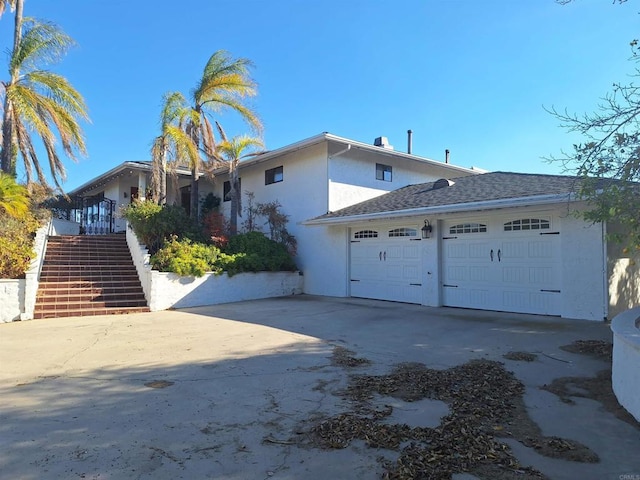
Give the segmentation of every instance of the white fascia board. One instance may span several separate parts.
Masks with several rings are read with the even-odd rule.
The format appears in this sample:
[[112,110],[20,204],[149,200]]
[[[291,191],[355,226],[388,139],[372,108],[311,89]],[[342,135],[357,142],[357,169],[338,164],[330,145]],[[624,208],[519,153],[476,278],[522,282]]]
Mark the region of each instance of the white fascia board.
[[504,199],[449,205],[436,206],[432,207],[425,207],[387,212],[379,212],[368,214],[307,220],[299,223],[305,225],[331,225],[348,224],[360,222],[410,217],[422,215],[429,215],[479,211],[532,206],[537,206],[555,204],[575,201],[574,194],[555,194],[541,196]]
[[[107,183],[118,176],[123,172],[127,170],[133,170],[150,172],[152,169],[151,163],[135,161],[125,161],[125,162],[98,176],[67,193],[67,195],[72,196],[84,191],[91,190]],[[176,171],[179,175],[190,175],[190,171],[183,168],[177,168]]]
[[[252,157],[239,163],[238,168],[241,169],[270,160],[277,157],[286,155],[294,152],[326,141],[329,134],[323,133],[283,147],[274,150],[270,150]],[[226,173],[228,170],[228,166],[225,166],[215,169],[214,174]]]
[[[438,167],[446,170],[450,170],[454,173],[469,174],[476,174],[485,173],[485,171],[457,166],[394,150],[387,150],[383,148],[337,136],[326,132],[280,148],[262,153],[239,163],[240,169],[264,162],[277,157],[286,155],[305,148],[327,141],[346,145],[373,153],[373,154],[391,156],[410,160]],[[214,170],[214,174],[218,174],[225,173],[229,168],[225,166],[218,169]]]
[[486,173],[486,171],[480,171],[469,168],[462,167],[418,156],[400,151],[388,149],[369,144],[351,140],[330,134],[325,134],[325,137],[329,140],[345,144],[350,144],[354,148],[362,149],[375,154],[397,157],[403,158],[427,164],[441,168],[451,170],[457,173],[470,174],[468,173],[475,174]]

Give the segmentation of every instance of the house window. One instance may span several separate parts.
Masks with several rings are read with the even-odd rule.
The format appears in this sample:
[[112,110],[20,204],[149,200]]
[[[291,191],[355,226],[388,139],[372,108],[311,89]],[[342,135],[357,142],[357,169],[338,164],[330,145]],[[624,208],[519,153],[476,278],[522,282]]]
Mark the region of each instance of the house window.
[[283,181],[283,168],[284,167],[281,166],[271,169],[265,171],[265,185],[281,182]]
[[376,238],[378,237],[378,233],[377,231],[369,230],[363,230],[361,231],[355,232],[354,237],[354,238],[358,239],[367,238]]
[[[230,181],[224,181],[223,186],[223,202],[227,202],[231,200],[231,197],[229,196],[231,189],[231,185]],[[241,180],[239,177],[238,182],[238,190],[242,191],[241,190]]]
[[486,224],[474,223],[466,223],[462,224],[455,225],[450,227],[449,232],[451,234],[476,233],[482,233],[487,232],[487,228]]
[[533,230],[550,229],[550,221],[546,219],[532,218],[527,219],[521,219],[508,222],[504,223],[504,231],[510,231]]
[[388,165],[380,164],[376,163],[376,179],[378,180],[390,182],[392,181],[392,167]]
[[417,236],[417,231],[416,229],[408,228],[402,227],[404,228],[397,228],[389,231],[388,234],[389,237],[413,237]]

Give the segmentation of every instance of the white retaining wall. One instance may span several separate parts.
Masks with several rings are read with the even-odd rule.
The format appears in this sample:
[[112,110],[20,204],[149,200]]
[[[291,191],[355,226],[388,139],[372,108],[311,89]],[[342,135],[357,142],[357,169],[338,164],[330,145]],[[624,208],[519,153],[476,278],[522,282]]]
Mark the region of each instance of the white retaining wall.
[[171,308],[182,308],[257,299],[302,294],[303,278],[298,272],[273,272],[241,273],[230,277],[226,274],[218,275],[209,272],[202,277],[182,277],[174,273],[166,273],[153,270],[150,265],[148,250],[139,243],[132,229],[127,227],[126,232],[128,244],[141,281],[144,293],[151,311],[165,310]]
[[620,404],[640,422],[640,308],[635,308],[619,314],[612,320],[611,327],[614,335],[613,342],[612,386]]
[[0,280],[0,323],[4,323],[19,320],[28,320],[33,319],[37,291],[39,284],[39,276],[45,252],[47,236],[52,224],[49,222],[36,231],[33,248],[36,254],[30,265],[29,269],[26,273],[24,279],[4,279]]
[[56,236],[63,235],[78,235],[80,231],[80,224],[74,221],[70,221],[61,219],[52,219],[52,226],[50,235]]
[[24,310],[24,294],[26,279],[0,279],[0,323],[11,322],[15,320],[19,320],[21,315]]

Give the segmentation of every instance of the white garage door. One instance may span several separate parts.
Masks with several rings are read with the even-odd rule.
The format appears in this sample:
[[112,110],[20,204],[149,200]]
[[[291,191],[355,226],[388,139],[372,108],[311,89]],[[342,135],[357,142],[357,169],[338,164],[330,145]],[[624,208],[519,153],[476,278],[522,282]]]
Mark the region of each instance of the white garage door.
[[561,275],[559,231],[554,225],[551,216],[536,215],[524,217],[505,217],[482,220],[449,222],[445,226],[442,237],[443,253],[443,304],[448,306],[551,315],[561,315]]
[[383,228],[352,229],[351,233],[350,254],[350,293],[352,297],[356,297],[416,303],[422,303],[420,230],[414,227],[381,227]]

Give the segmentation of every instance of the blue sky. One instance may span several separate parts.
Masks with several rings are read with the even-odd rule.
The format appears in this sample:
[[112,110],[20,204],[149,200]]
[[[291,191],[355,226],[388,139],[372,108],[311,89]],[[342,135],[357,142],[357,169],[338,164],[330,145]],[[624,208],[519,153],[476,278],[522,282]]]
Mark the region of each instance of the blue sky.
[[[615,82],[627,82],[636,65],[630,61],[629,41],[640,36],[638,3],[615,5],[609,0],[577,0],[563,7],[552,0],[190,0],[180,2],[160,0],[25,0],[25,15],[53,21],[79,43],[54,70],[66,76],[85,97],[92,122],[84,126],[89,155],[75,164],[67,160],[68,177],[66,191],[127,160],[148,160],[151,141],[158,132],[162,93],[177,90],[187,95],[195,85],[209,56],[219,48],[254,61],[253,75],[259,86],[259,95],[251,102],[265,124],[264,141],[271,150],[326,131],[366,143],[385,135],[397,150],[406,150],[406,130],[413,129],[413,153],[440,161],[448,147],[453,164],[496,170],[561,174],[561,166],[545,162],[542,158],[568,149],[579,138],[566,133],[544,107],[591,113]],[[230,136],[247,132],[234,114],[222,112],[216,116]],[[13,21],[7,14],[0,21],[0,45],[7,50]]]

